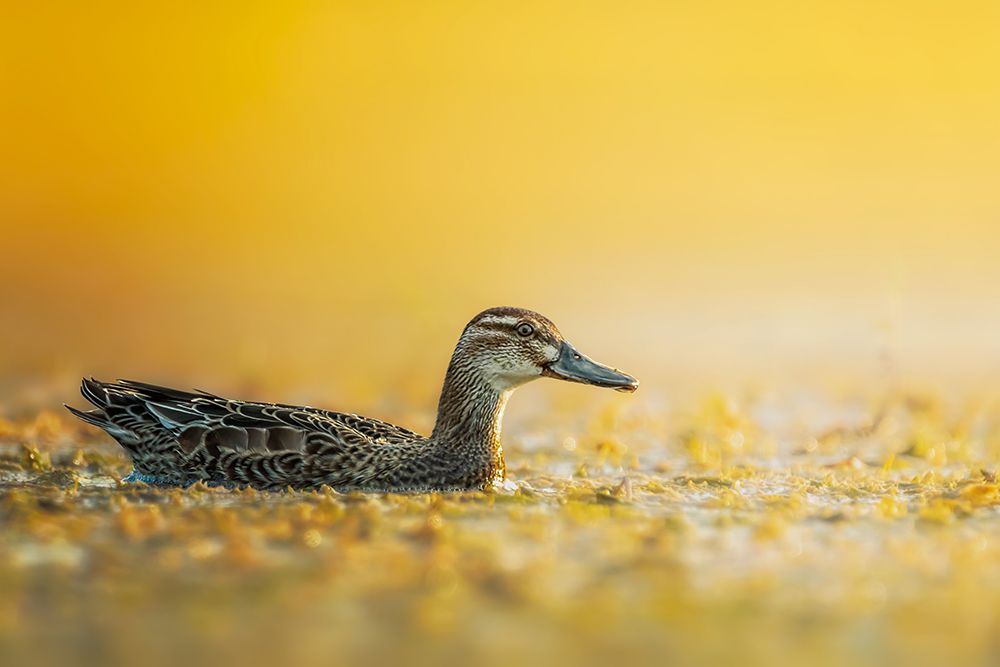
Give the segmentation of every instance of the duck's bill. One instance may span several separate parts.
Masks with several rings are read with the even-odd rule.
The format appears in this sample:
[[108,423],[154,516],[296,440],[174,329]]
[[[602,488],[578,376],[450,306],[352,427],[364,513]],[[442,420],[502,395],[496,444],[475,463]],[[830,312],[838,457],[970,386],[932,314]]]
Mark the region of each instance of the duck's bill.
[[559,379],[602,387],[612,388],[618,391],[633,392],[637,389],[639,383],[636,379],[617,370],[596,362],[581,354],[569,343],[563,342],[560,349],[560,354],[556,361],[550,363],[543,369],[543,375]]

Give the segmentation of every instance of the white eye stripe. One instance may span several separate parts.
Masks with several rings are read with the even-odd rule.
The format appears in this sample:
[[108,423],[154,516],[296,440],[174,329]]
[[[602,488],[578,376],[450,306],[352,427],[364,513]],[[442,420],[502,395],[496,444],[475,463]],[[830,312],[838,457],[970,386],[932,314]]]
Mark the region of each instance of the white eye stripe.
[[510,316],[487,316],[480,319],[477,323],[490,324],[501,324],[512,325],[516,324],[519,320],[518,318]]
[[470,330],[478,333],[493,332],[498,332],[504,334],[508,334],[514,332],[520,336],[526,338],[533,335],[537,332],[537,327],[533,322],[522,319],[510,317],[485,317],[470,325]]

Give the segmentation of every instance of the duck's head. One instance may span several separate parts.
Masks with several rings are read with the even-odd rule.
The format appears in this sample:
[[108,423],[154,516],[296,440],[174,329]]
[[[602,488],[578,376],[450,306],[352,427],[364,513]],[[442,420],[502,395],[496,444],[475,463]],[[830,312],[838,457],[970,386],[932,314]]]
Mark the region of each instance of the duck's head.
[[579,352],[567,341],[549,319],[533,311],[508,307],[500,307],[483,311],[470,321],[460,338],[455,361],[461,361],[475,369],[497,390],[506,391],[540,377],[546,377],[610,388],[620,391],[633,392],[639,387],[636,379],[617,370],[594,361]]

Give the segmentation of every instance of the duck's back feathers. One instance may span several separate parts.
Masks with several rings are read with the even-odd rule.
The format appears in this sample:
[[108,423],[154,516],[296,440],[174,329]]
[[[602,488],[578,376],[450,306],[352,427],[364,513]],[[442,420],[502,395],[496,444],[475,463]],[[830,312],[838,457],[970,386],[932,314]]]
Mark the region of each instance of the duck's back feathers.
[[364,487],[406,463],[409,452],[427,441],[411,431],[382,421],[307,407],[230,400],[204,392],[189,392],[128,380],[108,384],[91,379],[82,382],[81,393],[98,409],[86,412],[69,408],[74,415],[107,431],[127,450],[139,475],[172,484],[187,484],[199,480],[228,485],[249,485],[259,488],[309,487],[323,484],[345,488]]

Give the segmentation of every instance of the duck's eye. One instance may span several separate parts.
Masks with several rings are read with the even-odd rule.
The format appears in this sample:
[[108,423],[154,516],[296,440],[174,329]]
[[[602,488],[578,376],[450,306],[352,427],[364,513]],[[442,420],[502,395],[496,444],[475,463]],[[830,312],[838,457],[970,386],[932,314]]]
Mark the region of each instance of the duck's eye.
[[534,334],[535,330],[531,324],[526,322],[522,322],[517,326],[516,330],[519,335],[523,337],[528,337]]

